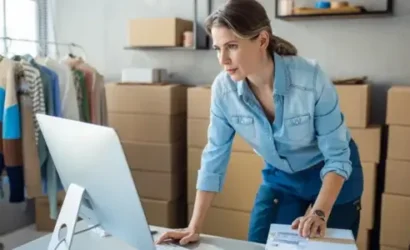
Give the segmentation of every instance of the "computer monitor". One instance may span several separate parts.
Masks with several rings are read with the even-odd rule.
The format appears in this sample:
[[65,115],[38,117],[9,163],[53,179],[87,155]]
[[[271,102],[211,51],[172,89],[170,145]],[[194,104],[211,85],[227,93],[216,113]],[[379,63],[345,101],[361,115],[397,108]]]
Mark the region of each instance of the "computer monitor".
[[[64,188],[67,192],[71,184],[84,188],[85,200],[78,216],[85,220],[96,219],[100,227],[112,235],[122,240],[137,249],[146,250],[156,250],[151,232],[144,213],[143,208],[128,165],[127,160],[116,132],[113,128],[55,117],[41,114],[36,114],[37,120]],[[67,193],[62,210],[57,221],[63,216],[64,205],[74,199],[73,195],[69,198]],[[65,209],[71,213],[73,209]]]

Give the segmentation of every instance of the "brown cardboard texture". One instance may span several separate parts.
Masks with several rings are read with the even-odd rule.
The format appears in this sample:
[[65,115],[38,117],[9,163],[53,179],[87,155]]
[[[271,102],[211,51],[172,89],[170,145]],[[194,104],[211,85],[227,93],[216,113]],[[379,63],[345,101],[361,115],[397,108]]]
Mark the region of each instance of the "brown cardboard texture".
[[210,114],[211,98],[211,86],[209,85],[205,85],[203,86],[199,86],[187,89],[187,114],[188,118],[198,118],[209,119]]
[[410,86],[393,86],[388,90],[387,99],[386,123],[390,125],[410,125]]
[[141,199],[141,203],[143,207],[149,226],[150,225],[169,228],[181,228],[186,226],[187,222],[187,203],[181,200],[179,201],[168,202],[149,199]]
[[116,83],[106,84],[107,109],[109,113],[127,113],[150,114],[171,115],[184,114],[186,113],[187,99],[187,87],[179,84],[138,84]]
[[410,126],[405,126],[391,125],[389,126],[388,141],[387,158],[389,159],[402,160],[406,160],[410,161]]
[[356,242],[358,249],[359,250],[370,250],[370,240],[369,240],[371,235],[371,231],[366,229],[360,229],[358,233],[357,241]]
[[410,197],[406,196],[394,195],[384,193],[382,196],[381,226],[380,233],[380,245],[392,246],[392,247],[408,249],[410,245]]
[[370,108],[370,84],[355,84],[353,85],[335,85],[339,98],[339,102],[340,108],[345,118],[345,122],[348,127],[354,127],[365,128],[369,124]]
[[129,142],[122,142],[122,144],[130,169],[135,170],[142,170],[172,173],[177,173],[186,172],[186,142],[182,140],[171,144],[167,143],[159,144],[160,143]]
[[386,246],[380,246],[380,250],[408,250],[408,248],[398,248]]
[[108,113],[108,124],[115,129],[119,136],[121,141],[141,142],[158,143],[173,143],[182,140],[186,140],[186,116],[184,115],[173,116],[165,115],[138,114]]
[[179,47],[183,46],[183,33],[186,31],[193,31],[193,22],[191,21],[179,18],[136,18],[129,21],[129,33],[128,37],[130,46],[153,47],[168,47]]
[[[224,185],[223,184],[222,192],[218,193],[213,202],[213,206],[216,207],[248,212],[252,209],[255,197],[262,180],[261,170],[263,169],[263,162],[261,158],[255,154],[240,152],[232,152],[230,160],[227,168],[227,172]],[[201,155],[202,150],[199,149],[189,148],[188,153],[188,203],[193,204],[195,199],[197,178],[197,173],[200,167]],[[240,185],[240,183],[246,183],[246,185]]]
[[373,125],[366,128],[350,128],[350,130],[352,137],[356,143],[358,147],[360,155],[361,162],[369,162],[380,163],[381,137],[381,127]]
[[[207,218],[204,222],[203,229],[203,233],[217,236],[236,239],[241,240],[247,240],[248,229],[249,227],[250,214],[246,212],[237,211],[226,209],[211,207],[207,214]],[[192,217],[193,205],[189,205],[188,212],[188,216],[189,220]]]
[[386,163],[385,178],[385,187],[384,192],[390,194],[402,195],[406,196],[410,196],[410,184],[409,180],[410,174],[410,161],[403,161],[387,159]]
[[[185,198],[186,190],[186,173],[165,173],[133,170],[131,170],[132,176],[139,195],[143,198],[153,199],[157,200],[166,201],[172,201]],[[158,188],[159,183],[161,188]]]
[[[187,137],[188,147],[192,147],[203,148],[205,147],[207,143],[208,133],[209,119],[204,119],[188,118],[187,131]],[[232,150],[236,152],[254,152],[252,147],[236,132],[233,142],[232,146]]]
[[361,203],[362,208],[361,213],[360,228],[364,230],[370,229],[374,229],[375,207],[376,192],[377,178],[377,165],[373,163],[362,163],[364,179],[364,188]]

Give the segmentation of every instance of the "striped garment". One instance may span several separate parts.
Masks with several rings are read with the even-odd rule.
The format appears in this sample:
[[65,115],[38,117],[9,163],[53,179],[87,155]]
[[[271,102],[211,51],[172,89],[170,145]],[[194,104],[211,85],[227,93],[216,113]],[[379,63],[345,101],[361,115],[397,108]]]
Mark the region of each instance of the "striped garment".
[[16,63],[8,58],[2,58],[0,65],[0,130],[1,134],[0,153],[2,157],[0,164],[0,176],[5,168],[9,178],[10,192],[9,202],[13,203],[22,202],[25,200],[24,185],[23,160],[22,153],[21,128],[20,113],[17,97],[17,82],[19,81]]
[[45,102],[44,99],[43,86],[39,70],[34,67],[28,62],[24,60],[20,60],[20,65],[22,66],[25,83],[26,81],[29,86],[29,94],[32,102],[33,110],[33,120],[34,124],[35,136],[36,146],[38,143],[38,141],[40,130],[35,114],[45,114],[46,112]]

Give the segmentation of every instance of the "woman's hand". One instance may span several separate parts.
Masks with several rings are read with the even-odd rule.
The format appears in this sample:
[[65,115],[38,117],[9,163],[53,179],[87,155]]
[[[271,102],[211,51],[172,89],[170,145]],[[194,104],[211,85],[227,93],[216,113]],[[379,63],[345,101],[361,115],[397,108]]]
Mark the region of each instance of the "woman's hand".
[[327,226],[326,220],[318,215],[311,213],[310,214],[297,218],[292,224],[292,229],[296,230],[296,228],[299,232],[299,235],[303,237],[314,238],[320,237],[324,237]]
[[175,240],[179,241],[180,246],[181,245],[186,245],[186,244],[195,242],[199,241],[199,233],[195,230],[188,227],[188,228],[169,231],[161,235],[159,239],[156,242],[156,244],[160,244],[169,241],[175,241]]

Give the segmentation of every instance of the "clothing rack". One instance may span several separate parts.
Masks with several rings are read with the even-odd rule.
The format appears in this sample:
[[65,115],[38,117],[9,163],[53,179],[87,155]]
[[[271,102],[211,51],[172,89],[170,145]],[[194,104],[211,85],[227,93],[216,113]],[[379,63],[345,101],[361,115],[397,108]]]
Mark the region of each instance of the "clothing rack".
[[[86,55],[85,50],[81,45],[74,43],[68,43],[49,41],[43,41],[37,40],[25,39],[6,37],[0,37],[1,40],[4,40],[6,47],[5,45],[6,51],[4,52],[8,53],[8,47],[6,43],[8,41],[12,42],[13,41],[29,42],[34,43],[40,44],[44,43],[49,44],[60,46],[68,46],[69,50],[71,47],[78,48],[82,51],[84,59]],[[70,54],[72,54],[71,52],[70,50]]]

